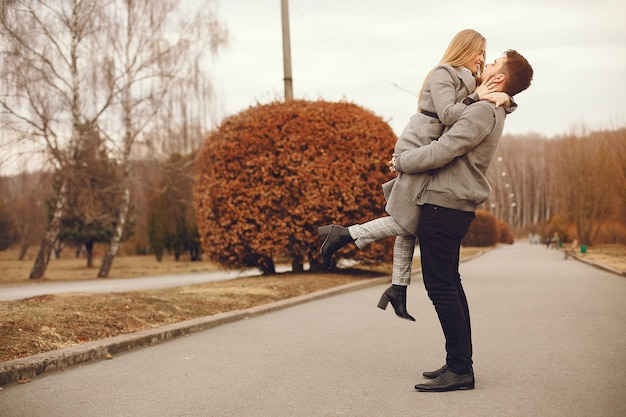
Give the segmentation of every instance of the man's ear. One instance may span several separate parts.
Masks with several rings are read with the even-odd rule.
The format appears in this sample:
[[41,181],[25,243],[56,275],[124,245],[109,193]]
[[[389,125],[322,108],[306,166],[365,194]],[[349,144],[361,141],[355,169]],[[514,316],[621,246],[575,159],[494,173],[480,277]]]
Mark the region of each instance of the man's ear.
[[506,76],[504,74],[500,73],[495,75],[491,78],[490,82],[497,83],[501,83],[505,80]]

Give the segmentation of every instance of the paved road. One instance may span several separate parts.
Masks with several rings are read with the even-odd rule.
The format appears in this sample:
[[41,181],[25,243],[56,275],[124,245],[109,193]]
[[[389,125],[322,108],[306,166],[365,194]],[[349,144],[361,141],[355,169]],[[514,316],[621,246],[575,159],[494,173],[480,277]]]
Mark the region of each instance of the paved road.
[[418,277],[409,290],[409,312],[417,318],[417,322],[404,321],[375,307],[384,284],[318,300],[228,324],[151,347],[37,377],[31,383],[6,385],[0,395],[0,415],[4,417],[107,416],[209,416],[213,417],[398,416],[495,416],[589,417],[626,415],[626,389],[623,382],[626,369],[626,278],[571,260],[565,260],[560,252],[522,243],[498,248],[461,266],[472,313],[475,354],[476,390],[445,393],[417,393],[412,386],[421,380],[421,371],[436,368],[444,362],[443,341],[435,314]]
[[254,269],[242,271],[224,271],[191,273],[161,276],[157,276],[127,279],[100,279],[84,281],[49,282],[35,282],[24,285],[18,285],[0,286],[0,301],[5,301],[21,299],[41,295],[74,292],[85,292],[102,293],[174,287],[242,277],[260,275],[261,271]]

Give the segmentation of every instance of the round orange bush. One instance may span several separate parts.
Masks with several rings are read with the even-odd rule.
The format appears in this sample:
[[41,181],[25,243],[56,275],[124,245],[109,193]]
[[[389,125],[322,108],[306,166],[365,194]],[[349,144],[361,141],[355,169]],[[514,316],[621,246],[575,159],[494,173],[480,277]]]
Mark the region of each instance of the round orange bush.
[[[312,270],[318,270],[321,264],[317,226],[333,223],[347,225],[366,221],[385,214],[381,184],[392,177],[387,166],[396,138],[388,124],[371,112],[351,103],[294,100],[255,106],[226,119],[207,139],[197,161],[197,171],[194,181],[194,201],[198,226],[205,254],[212,260],[228,268],[258,267],[265,273],[274,273],[276,262],[290,262],[297,270],[308,260]],[[352,244],[339,252],[343,255],[366,261],[390,260],[392,240],[372,244],[367,250],[357,252]]]

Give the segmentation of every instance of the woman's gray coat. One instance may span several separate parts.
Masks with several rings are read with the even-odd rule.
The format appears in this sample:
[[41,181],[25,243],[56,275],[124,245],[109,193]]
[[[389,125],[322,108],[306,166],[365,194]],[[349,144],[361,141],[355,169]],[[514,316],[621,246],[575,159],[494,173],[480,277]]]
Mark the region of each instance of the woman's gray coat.
[[[442,64],[434,68],[425,83],[419,103],[419,112],[411,117],[410,121],[398,139],[393,154],[399,154],[406,150],[423,146],[440,137],[459,117],[467,105],[461,102],[468,96],[477,102],[478,96],[474,91],[476,87],[476,81],[470,71],[463,67],[456,68],[446,64]],[[403,173],[382,185],[384,195],[387,201],[385,209],[388,214],[392,216],[397,223],[408,232],[415,236],[419,219],[420,209],[419,205],[422,192],[426,189],[431,174],[427,172],[413,175]],[[440,116],[436,118],[423,113]]]

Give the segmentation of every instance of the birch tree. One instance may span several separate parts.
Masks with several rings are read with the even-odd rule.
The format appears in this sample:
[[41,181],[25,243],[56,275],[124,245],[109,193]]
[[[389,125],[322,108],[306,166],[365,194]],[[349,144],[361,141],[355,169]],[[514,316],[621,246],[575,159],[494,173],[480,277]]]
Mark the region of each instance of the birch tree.
[[10,123],[7,127],[18,137],[31,141],[31,145],[45,152],[46,158],[63,177],[56,199],[54,213],[41,243],[39,251],[29,277],[35,279],[43,277],[60,230],[60,225],[67,199],[68,179],[72,174],[71,157],[81,140],[77,126],[96,125],[99,118],[112,102],[113,90],[95,90],[94,80],[104,79],[111,81],[111,67],[98,61],[98,54],[93,41],[99,32],[97,16],[101,9],[97,1],[77,0],[62,0],[54,2],[39,0],[13,0],[1,4],[0,25],[2,78],[0,82],[0,106]]
[[[121,126],[121,141],[117,148],[123,177],[120,191],[122,195],[117,226],[98,273],[99,278],[107,277],[120,245],[131,205],[132,158],[137,142],[149,137],[148,132],[162,130],[159,128],[173,124],[187,124],[187,112],[172,112],[164,119],[159,117],[165,109],[170,109],[179,102],[200,104],[206,101],[207,90],[188,88],[194,84],[207,85],[207,77],[199,70],[211,53],[216,54],[219,47],[226,43],[226,32],[217,19],[212,3],[202,4],[195,10],[186,9],[190,2],[171,0],[157,2],[146,0],[126,0],[111,3],[107,9],[108,25],[110,29],[106,43],[111,54],[108,59],[114,63],[118,71],[119,92],[116,97],[116,110]],[[206,121],[200,121],[200,126],[205,126]]]
[[[226,42],[226,32],[217,19],[213,2],[128,0],[60,0],[53,2],[41,0],[13,0],[0,3],[0,41],[1,51],[0,107],[4,119],[9,120],[12,137],[26,141],[46,155],[46,159],[62,178],[55,200],[55,209],[30,276],[38,279],[44,275],[53,248],[58,239],[61,222],[66,206],[70,184],[67,179],[78,174],[72,165],[73,157],[82,140],[79,126],[93,126],[107,139],[109,151],[117,160],[123,174],[119,189],[121,204],[117,212],[116,229],[98,275],[104,277],[108,275],[113,259],[117,253],[131,206],[132,157],[138,142],[145,145],[150,139],[149,133],[163,131],[163,126],[200,126],[199,131],[206,131],[207,120],[192,120],[193,103],[199,103],[198,108],[206,108],[211,85],[206,69],[206,60]],[[164,107],[184,109],[183,119],[163,121],[159,118]],[[172,104],[181,99],[188,101],[189,108]],[[191,89],[189,85],[201,85],[204,89]],[[172,112],[171,117],[181,116],[181,112]]]

